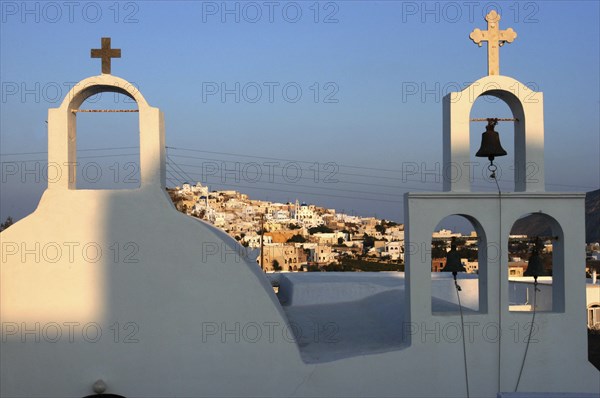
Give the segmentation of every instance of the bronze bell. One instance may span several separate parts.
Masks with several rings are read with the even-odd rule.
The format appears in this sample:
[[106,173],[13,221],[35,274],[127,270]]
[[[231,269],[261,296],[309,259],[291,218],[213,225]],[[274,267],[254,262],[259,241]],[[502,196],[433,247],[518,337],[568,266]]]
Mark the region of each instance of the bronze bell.
[[486,131],[482,134],[482,140],[480,149],[477,152],[475,156],[478,157],[486,157],[492,162],[496,156],[504,156],[508,153],[501,147],[499,135],[494,129],[494,127],[497,123],[497,119],[488,119],[488,124],[486,127]]
[[462,264],[460,260],[460,256],[456,249],[456,244],[453,238],[451,245],[451,249],[447,252],[446,259],[446,264],[442,271],[443,272],[452,272],[455,276],[457,272],[466,272],[465,268]]
[[533,276],[536,281],[539,276],[545,276],[545,271],[542,258],[541,253],[543,249],[543,244],[538,236],[535,241],[535,244],[528,262],[528,266],[526,270],[523,275],[526,276]]

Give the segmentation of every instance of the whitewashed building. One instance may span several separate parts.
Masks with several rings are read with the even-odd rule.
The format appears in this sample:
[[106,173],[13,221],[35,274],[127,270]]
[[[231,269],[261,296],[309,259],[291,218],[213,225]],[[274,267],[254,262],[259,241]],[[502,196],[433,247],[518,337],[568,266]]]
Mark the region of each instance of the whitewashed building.
[[[515,187],[509,192],[473,192],[467,173],[444,179],[444,191],[405,194],[406,274],[289,273],[280,278],[278,298],[261,268],[234,239],[210,225],[177,212],[166,192],[165,124],[160,109],[151,106],[131,83],[107,73],[82,80],[71,89],[59,107],[48,110],[48,162],[65,166],[63,176],[49,182],[36,211],[1,233],[0,284],[1,351],[0,360],[0,395],[7,397],[83,397],[99,393],[130,397],[268,396],[273,397],[521,397],[539,393],[552,397],[598,397],[600,374],[587,360],[584,264],[584,193],[545,192],[543,95],[511,77],[499,75],[497,50],[490,59],[490,73],[459,92],[448,93],[443,102],[443,167],[470,162],[470,117],[475,98],[488,94],[508,104],[515,118],[510,134],[514,139]],[[139,107],[141,188],[132,190],[76,190],[77,111],[86,99],[103,92],[117,92],[132,98]],[[521,216],[534,212],[544,214],[557,238],[554,249],[552,285],[541,284],[535,345],[512,333],[532,320],[531,311],[511,309],[506,252],[487,254],[488,241],[507,248],[510,228]],[[455,213],[468,217],[480,239],[479,275],[459,275],[459,293],[448,273],[432,275],[430,252],[414,250],[421,243],[431,244],[431,233],[442,219]],[[499,16],[493,11],[488,14],[488,36],[476,28],[471,37],[495,39],[490,49],[498,50],[500,37],[510,39],[512,30],[498,31]],[[304,249],[292,246],[280,266],[299,266],[304,260]],[[537,180],[525,179],[527,162],[538,164]],[[459,56],[446,62],[467,62]],[[174,92],[190,87],[173,87]]]

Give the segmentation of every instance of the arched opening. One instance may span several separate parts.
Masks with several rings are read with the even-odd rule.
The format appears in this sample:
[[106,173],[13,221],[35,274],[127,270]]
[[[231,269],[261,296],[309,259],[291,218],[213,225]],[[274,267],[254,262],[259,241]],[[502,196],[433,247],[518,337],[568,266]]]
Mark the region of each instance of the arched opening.
[[487,312],[487,255],[485,235],[481,226],[477,220],[467,215],[450,215],[441,220],[433,231],[431,239],[431,305],[433,314],[454,313],[459,312],[459,299],[453,278],[454,263],[458,261],[460,269],[457,273],[457,282],[460,287],[460,302],[465,312]]
[[488,168],[490,161],[484,157],[477,157],[476,154],[482,144],[482,135],[486,130],[488,117],[501,119],[494,128],[499,135],[500,142],[507,155],[495,157],[493,162],[497,169],[495,174],[502,191],[514,191],[514,161],[515,157],[514,148],[515,121],[503,121],[502,119],[515,119],[513,112],[505,101],[490,93],[479,96],[471,108],[469,129],[470,151],[470,157],[471,167],[464,171],[469,173],[472,191],[489,191],[496,192],[498,188],[494,179],[490,178],[491,172]]
[[[504,76],[486,76],[473,83],[462,91],[449,94],[444,101],[444,190],[449,191],[472,191],[475,180],[484,172],[483,183],[488,178],[486,156],[474,159],[474,153],[479,149],[483,132],[489,118],[506,118],[510,121],[501,121],[499,126],[501,146],[505,146],[508,157],[496,157],[507,163],[500,165],[505,174],[511,174],[514,181],[514,191],[544,191],[544,173],[543,99],[541,93],[536,92],[514,79]],[[483,119],[472,127],[470,119]],[[494,190],[495,182],[491,179],[488,190]],[[506,181],[510,187],[510,178],[505,178]],[[469,130],[464,129],[469,124]],[[510,163],[512,157],[512,170]]]
[[100,92],[87,98],[76,112],[77,125],[76,142],[77,151],[76,162],[76,189],[137,189],[141,186],[140,169],[140,139],[139,116],[135,100],[119,92]]
[[564,270],[563,239],[562,230],[556,220],[544,213],[529,213],[516,220],[511,229],[508,241],[508,247],[509,311],[518,311],[537,311],[562,311],[564,307]]

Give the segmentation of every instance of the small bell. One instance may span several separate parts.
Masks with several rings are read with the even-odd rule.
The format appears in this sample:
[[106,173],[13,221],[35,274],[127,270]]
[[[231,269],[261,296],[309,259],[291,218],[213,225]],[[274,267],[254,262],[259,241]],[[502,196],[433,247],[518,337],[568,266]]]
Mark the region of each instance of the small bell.
[[452,272],[454,276],[458,272],[466,272],[465,267],[461,264],[460,256],[456,249],[456,243],[453,237],[451,244],[451,249],[447,252],[446,257],[446,264],[442,271],[443,272]]
[[494,129],[494,127],[497,123],[497,119],[488,119],[488,125],[486,126],[486,130],[482,135],[482,140],[480,149],[477,152],[475,156],[478,157],[486,157],[492,162],[496,156],[504,156],[508,154],[502,147],[500,141],[499,135]]
[[536,237],[535,244],[528,262],[528,266],[526,270],[523,275],[526,276],[533,276],[536,281],[539,276],[545,276],[545,271],[542,259],[541,253],[543,249],[543,244],[539,238],[540,237]]

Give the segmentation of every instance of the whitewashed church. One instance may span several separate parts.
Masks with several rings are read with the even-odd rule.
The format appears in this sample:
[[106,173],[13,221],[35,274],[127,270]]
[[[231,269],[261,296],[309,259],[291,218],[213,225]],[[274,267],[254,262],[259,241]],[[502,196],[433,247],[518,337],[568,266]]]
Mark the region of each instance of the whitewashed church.
[[[77,112],[86,99],[99,92],[116,92],[134,99],[139,110],[141,186],[135,190],[76,190],[74,166],[66,167],[60,177],[50,181],[35,212],[2,232],[0,307],[2,334],[0,362],[0,394],[4,397],[406,397],[494,397],[498,396],[599,397],[600,373],[588,362],[585,306],[584,193],[546,193],[544,178],[544,103],[542,93],[534,92],[516,79],[499,74],[499,46],[516,38],[513,29],[499,30],[499,16],[493,11],[488,16],[488,31],[475,30],[470,36],[477,44],[487,40],[489,74],[444,98],[442,140],[445,170],[470,162],[470,126],[471,109],[476,98],[489,94],[506,103],[513,113],[515,185],[511,192],[473,192],[466,172],[445,176],[444,192],[410,193],[405,196],[406,247],[429,244],[437,223],[449,215],[462,215],[472,222],[479,239],[479,276],[458,275],[459,292],[449,274],[432,277],[430,251],[408,250],[406,274],[365,274],[307,273],[279,274],[279,296],[257,264],[244,257],[237,242],[218,229],[176,211],[165,190],[165,127],[161,111],[153,106],[127,81],[111,74],[110,58],[116,55],[107,38],[95,54],[103,60],[103,74],[86,78],[73,87],[60,106],[49,110],[48,162],[69,166],[76,162]],[[552,303],[536,313],[532,329],[532,311],[510,311],[507,250],[509,231],[516,220],[530,213],[544,214],[557,238],[554,246],[552,289],[540,289],[538,300]],[[538,166],[537,180],[526,180],[525,166],[533,162]],[[114,254],[115,247],[133,254],[128,260]]]

